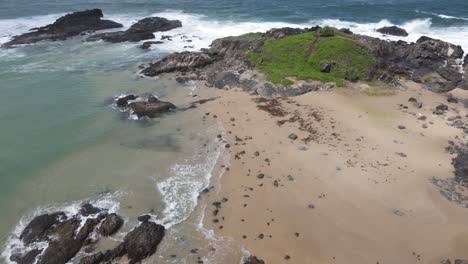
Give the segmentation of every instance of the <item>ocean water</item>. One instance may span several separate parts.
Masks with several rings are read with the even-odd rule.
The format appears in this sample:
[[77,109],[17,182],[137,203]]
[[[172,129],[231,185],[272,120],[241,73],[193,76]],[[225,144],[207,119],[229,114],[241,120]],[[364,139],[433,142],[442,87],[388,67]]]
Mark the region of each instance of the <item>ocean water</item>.
[[[441,1],[429,0],[311,0],[292,1],[188,0],[157,1],[153,0],[53,0],[0,0],[0,45],[15,35],[26,32],[31,28],[50,23],[65,13],[90,8],[102,8],[107,18],[129,26],[140,18],[153,15],[182,20],[183,27],[156,36],[172,34],[173,41],[152,47],[149,51],[142,51],[136,43],[109,44],[100,42],[86,43],[80,37],[61,42],[43,43],[0,51],[0,216],[0,246],[4,256],[13,251],[22,249],[16,245],[17,234],[34,215],[57,209],[73,212],[82,201],[91,201],[123,215],[128,221],[122,232],[129,231],[136,223],[136,216],[150,212],[170,229],[156,256],[147,263],[193,263],[189,250],[196,247],[205,254],[205,263],[238,263],[245,252],[237,242],[216,236],[202,226],[203,206],[196,211],[198,193],[209,185],[210,178],[220,176],[213,173],[215,162],[228,159],[215,135],[223,133],[223,125],[214,121],[200,122],[201,113],[197,109],[168,115],[150,122],[135,121],[112,107],[112,97],[128,93],[150,93],[183,106],[201,89],[191,84],[182,86],[171,80],[142,78],[138,73],[138,65],[154,61],[174,51],[195,50],[208,47],[212,40],[224,36],[263,31],[276,27],[303,27],[321,25],[350,28],[353,32],[383,38],[374,29],[389,25],[398,25],[406,28],[411,36],[404,38],[389,37],[413,42],[422,35],[438,38],[460,45],[468,52],[468,0]],[[181,252],[176,260],[168,258],[174,251]],[[214,252],[209,250],[209,246],[216,246],[218,250]],[[184,41],[186,36],[194,41],[189,44]]]

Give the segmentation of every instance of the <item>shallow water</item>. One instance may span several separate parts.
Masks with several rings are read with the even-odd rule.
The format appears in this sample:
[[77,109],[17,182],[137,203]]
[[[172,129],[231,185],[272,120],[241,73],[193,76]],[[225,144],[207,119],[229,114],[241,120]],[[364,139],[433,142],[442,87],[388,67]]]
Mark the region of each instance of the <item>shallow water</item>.
[[[468,50],[468,2],[460,0],[451,1],[450,5],[441,1],[396,0],[388,1],[365,0],[299,1],[191,1],[183,0],[154,2],[149,0],[49,1],[0,1],[0,44],[6,42],[12,36],[51,22],[66,12],[98,7],[103,9],[107,17],[128,26],[140,18],[151,15],[181,20],[184,26],[169,32],[155,34],[158,38],[164,35],[173,35],[173,41],[152,47],[149,51],[143,51],[134,43],[113,44],[84,42],[83,36],[62,42],[46,43],[0,51],[0,119],[1,125],[0,142],[0,238],[8,253],[16,232],[20,231],[26,221],[36,214],[53,209],[76,208],[81,202],[91,200],[117,211],[129,220],[122,232],[129,231],[136,223],[136,215],[152,213],[171,230],[153,259],[161,263],[193,263],[196,259],[188,252],[193,248],[199,248],[206,261],[213,263],[227,263],[239,261],[243,253],[242,246],[225,238],[219,238],[201,226],[203,207],[194,210],[199,192],[208,185],[214,165],[219,158],[225,158],[216,135],[223,132],[221,125],[214,120],[200,121],[203,114],[198,109],[170,114],[150,122],[134,121],[111,106],[113,96],[128,93],[150,93],[181,106],[188,103],[201,87],[177,84],[174,80],[141,78],[138,74],[138,66],[158,59],[174,51],[195,50],[208,47],[212,40],[226,36],[267,30],[274,27],[304,27],[318,24],[349,28],[357,33],[380,37],[375,28],[394,24],[404,26],[411,35],[403,40],[414,41],[423,34],[455,43]],[[176,259],[170,256],[177,252]]]

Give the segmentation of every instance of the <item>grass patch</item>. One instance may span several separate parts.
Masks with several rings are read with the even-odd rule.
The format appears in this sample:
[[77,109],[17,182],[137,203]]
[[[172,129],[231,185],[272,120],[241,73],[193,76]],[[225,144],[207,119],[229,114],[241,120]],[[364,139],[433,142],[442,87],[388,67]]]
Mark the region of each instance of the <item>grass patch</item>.
[[[327,30],[334,30],[334,36],[326,37],[320,37],[320,33],[314,32],[310,32],[286,37],[282,39],[270,39],[266,40],[264,45],[259,51],[249,52],[246,57],[257,66],[258,69],[266,74],[268,80],[275,84],[279,84],[288,85],[292,83],[287,77],[295,77],[301,80],[310,79],[328,82],[330,81],[339,83],[343,83],[345,79],[361,80],[365,80],[368,74],[368,70],[375,61],[374,57],[370,53],[368,49],[361,45],[351,36],[343,33],[335,29],[329,28]],[[330,73],[322,73],[319,69],[319,65],[322,60],[333,61],[339,64],[339,68],[332,69]],[[353,78],[349,78],[352,74]]]

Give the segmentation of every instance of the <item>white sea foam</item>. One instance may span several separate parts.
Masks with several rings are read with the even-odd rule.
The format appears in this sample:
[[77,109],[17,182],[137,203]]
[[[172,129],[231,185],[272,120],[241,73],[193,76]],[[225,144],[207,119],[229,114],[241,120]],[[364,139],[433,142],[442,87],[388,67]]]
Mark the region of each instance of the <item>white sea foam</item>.
[[439,14],[430,12],[416,10],[417,13],[429,14],[430,15],[436,16],[440,18],[446,19],[450,19],[461,20],[468,21],[468,18],[455,16],[447,15],[443,14]]
[[[60,205],[51,205],[38,208],[31,213],[22,217],[19,221],[12,233],[7,239],[5,246],[0,256],[0,260],[4,261],[4,263],[13,264],[9,259],[12,254],[23,254],[33,249],[43,249],[47,248],[48,244],[47,242],[37,242],[27,246],[19,239],[21,233],[30,221],[35,217],[46,213],[63,212],[68,217],[78,214],[82,204],[87,202],[90,203],[96,207],[103,209],[110,213],[118,212],[120,207],[119,198],[123,194],[119,192],[107,193],[92,199],[82,200]],[[86,217],[82,216],[80,218],[80,226],[77,231],[83,226],[87,219],[95,217],[94,214]]]
[[[168,228],[174,225],[182,222],[187,219],[196,206],[198,201],[198,197],[201,191],[208,187],[210,183],[211,174],[222,152],[221,143],[216,141],[210,143],[207,147],[199,150],[190,158],[179,164],[172,165],[172,175],[163,181],[157,183],[157,187],[162,195],[165,206],[161,219],[162,223]],[[215,138],[216,133],[218,133],[220,129],[217,125],[207,129],[208,138]]]
[[[468,51],[468,26],[446,27],[433,27],[430,17],[425,19],[415,19],[399,25],[394,24],[387,20],[382,20],[375,23],[359,23],[334,19],[314,20],[310,21],[311,24],[326,25],[341,28],[348,28],[355,33],[390,40],[403,40],[409,42],[414,42],[422,36],[426,36],[446,41],[463,47],[464,51]],[[409,37],[385,36],[375,30],[384,26],[392,26],[394,25],[399,26],[405,29],[409,33]]]

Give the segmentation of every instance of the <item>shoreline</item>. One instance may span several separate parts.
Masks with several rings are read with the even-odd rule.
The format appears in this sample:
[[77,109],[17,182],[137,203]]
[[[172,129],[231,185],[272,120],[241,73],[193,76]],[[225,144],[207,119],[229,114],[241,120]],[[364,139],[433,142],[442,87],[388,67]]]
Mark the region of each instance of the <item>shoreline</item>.
[[[406,82],[408,89],[389,96],[371,96],[341,88],[329,91],[320,91],[286,99],[279,99],[281,106],[288,114],[282,117],[276,117],[260,109],[251,95],[237,89],[224,90],[221,99],[202,107],[223,121],[232,164],[221,178],[221,191],[208,193],[204,225],[219,235],[233,238],[242,243],[250,253],[269,263],[317,263],[382,263],[407,262],[439,263],[445,259],[467,258],[464,249],[468,242],[459,235],[468,231],[468,227],[459,221],[468,215],[465,209],[447,200],[430,181],[431,177],[444,178],[452,174],[451,156],[444,151],[448,141],[462,135],[458,129],[448,127],[445,120],[430,113],[431,106],[443,101],[446,97],[421,89],[417,84]],[[416,110],[435,124],[426,129],[421,127],[423,122],[397,108],[397,103],[407,104],[407,99],[413,96],[424,102],[424,107]],[[306,116],[321,115],[321,120],[287,122],[280,126],[276,122],[290,118],[292,112],[300,119]],[[321,124],[314,139],[304,142],[310,133],[300,128],[302,122],[307,126],[317,122]],[[225,198],[229,200],[217,209],[211,204]],[[360,124],[355,128],[345,121],[352,118]],[[292,132],[299,137],[295,141],[288,138]],[[407,126],[404,130],[398,129],[399,121]],[[332,130],[344,129],[333,136]],[[418,160],[418,155],[425,155],[423,160]],[[434,162],[427,169],[429,159]],[[432,246],[430,241],[440,241]],[[351,151],[353,143],[357,151]],[[311,163],[305,155],[313,159]],[[406,193],[409,197],[400,197]]]

